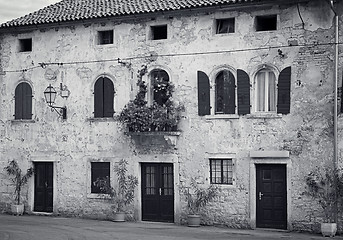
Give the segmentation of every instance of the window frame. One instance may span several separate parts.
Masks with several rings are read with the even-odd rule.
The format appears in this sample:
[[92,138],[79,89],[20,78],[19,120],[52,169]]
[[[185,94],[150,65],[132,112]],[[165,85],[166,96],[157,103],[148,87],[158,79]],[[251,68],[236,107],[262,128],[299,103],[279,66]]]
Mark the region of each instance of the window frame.
[[[94,119],[113,118],[114,115],[116,111],[115,110],[115,97],[116,95],[115,84],[111,77],[110,77],[106,75],[99,75],[95,80],[93,84],[93,115]],[[105,107],[103,104],[101,109],[102,113],[101,116],[97,116],[96,114],[97,108],[96,106],[98,102],[96,102],[98,99],[96,95],[98,94],[97,91],[97,84],[98,82],[101,78],[108,79],[113,87],[113,99],[111,103],[113,112],[111,116],[105,116],[104,111]],[[103,87],[101,94],[102,103],[104,103],[104,97],[105,99],[104,92],[105,94],[104,90],[110,91],[112,89],[105,88]],[[109,92],[106,94],[110,94],[112,99],[112,93]]]
[[[20,81],[16,86],[14,92],[14,121],[32,121],[33,119],[33,105],[34,94],[32,86],[29,82],[25,81]],[[21,96],[18,97],[16,93],[19,91],[19,87],[24,85],[28,86],[30,91],[30,95],[28,96],[26,96],[26,93],[22,92],[21,91]],[[25,101],[25,97],[29,97],[31,98],[30,107],[30,113],[27,113],[31,116],[28,118],[27,119],[24,115],[25,110],[23,109],[26,109],[27,105],[28,101]],[[16,115],[17,109],[19,103],[21,106],[21,112],[19,116]],[[21,102],[16,102],[20,100],[17,99],[21,99]]]
[[[26,37],[28,38],[19,38],[19,43],[18,52],[24,52],[22,53],[32,52],[33,46],[33,42],[31,37]],[[29,46],[27,50],[27,45],[29,41]]]
[[147,89],[146,100],[148,105],[153,105],[154,101],[154,88],[152,78],[152,73],[155,71],[163,71],[168,75],[169,81],[167,81],[171,84],[173,84],[170,71],[164,67],[160,66],[153,66],[152,68],[148,69],[148,74],[146,74],[144,79],[147,84]]
[[[210,172],[209,180],[210,178],[210,184],[222,185],[233,186],[235,181],[234,171],[234,167],[235,165],[234,160],[231,158],[211,158],[210,156],[209,161],[210,169],[209,174]],[[220,182],[214,181],[213,182],[213,173],[219,171],[213,171],[212,164],[215,161],[220,161]],[[228,161],[227,168],[228,166],[227,172],[226,170],[227,178],[227,182],[224,181],[224,174],[225,172],[223,166],[224,168],[224,161]],[[231,166],[231,171],[229,171],[230,169]],[[214,178],[217,179],[215,176]]]
[[[157,24],[151,25],[150,24],[149,29],[150,35],[149,33],[149,38],[151,41],[166,40],[168,39],[169,33],[169,28],[167,23],[160,23],[162,24]],[[165,31],[166,37],[164,38],[155,38],[155,30],[159,28],[162,28],[163,27],[167,28],[165,29],[166,33]]]
[[[93,185],[94,181],[93,172],[93,164],[104,165],[108,165],[108,168],[103,167],[100,169],[104,170],[104,169],[108,170],[108,172],[110,183],[111,185],[111,162],[107,161],[105,162],[93,161],[91,162],[90,163],[90,193],[93,194],[102,194],[100,195],[106,194],[100,191],[100,189]],[[95,192],[92,190],[96,190]],[[103,177],[107,177],[107,174],[106,176]],[[98,178],[97,176],[96,180]]]
[[[277,31],[278,29],[278,14],[266,14],[264,15],[259,15],[255,16],[255,20],[254,24],[255,32],[260,32],[273,31]],[[273,19],[273,21],[275,17],[275,28],[271,29],[264,27],[263,29],[261,26],[261,21],[268,21],[268,19]]]
[[[97,45],[101,46],[106,45],[113,45],[114,43],[114,30],[112,29],[105,29],[103,30],[97,30]],[[107,33],[110,33],[109,40],[109,42],[104,42],[104,38],[105,39],[103,35]]]
[[[277,89],[278,78],[277,77],[278,75],[273,68],[268,67],[264,67],[258,70],[254,75],[254,112],[257,113],[269,113],[276,114],[277,112],[277,98],[278,94]],[[259,103],[259,97],[258,86],[257,81],[258,81],[257,77],[260,72],[266,72],[265,76],[264,93],[265,93],[264,98],[264,110],[262,111],[258,109]],[[269,77],[269,73],[272,73],[274,76],[274,110],[269,111],[269,81],[270,81]]]
[[[235,17],[228,17],[226,18],[216,18],[215,21],[215,29],[214,33],[217,35],[230,34],[235,33],[236,29],[236,21]],[[218,28],[220,23],[226,21],[230,21],[233,20],[233,31],[231,32],[229,31],[220,33]],[[230,28],[227,29],[230,30]]]

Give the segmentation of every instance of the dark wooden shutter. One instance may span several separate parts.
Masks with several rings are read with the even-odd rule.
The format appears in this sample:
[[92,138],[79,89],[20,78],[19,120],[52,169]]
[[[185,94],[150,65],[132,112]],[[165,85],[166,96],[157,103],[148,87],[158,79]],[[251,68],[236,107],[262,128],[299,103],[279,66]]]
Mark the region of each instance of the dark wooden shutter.
[[208,76],[203,72],[202,71],[198,71],[197,73],[198,81],[198,112],[199,116],[209,115],[210,113],[210,85]]
[[113,105],[114,93],[114,88],[113,83],[110,79],[106,78],[104,78],[103,87],[104,87],[103,92],[104,93],[103,96],[104,96],[103,101],[103,117],[113,117],[114,111]]
[[228,71],[224,71],[223,75],[224,79],[224,97],[223,102],[224,100],[224,106],[223,110],[224,114],[234,114],[235,112],[235,79],[232,73]]
[[94,116],[95,118],[99,118],[103,117],[104,113],[103,112],[103,105],[104,107],[103,98],[104,80],[104,79],[105,78],[101,77],[96,81],[94,89]]
[[237,72],[237,82],[238,90],[237,88],[238,96],[238,114],[241,115],[250,114],[250,80],[249,76],[245,71],[238,69]]
[[32,119],[32,90],[30,85],[26,83],[22,83],[23,85],[23,89],[22,87],[23,93],[23,98],[22,96],[23,102],[23,106],[22,119]]
[[290,97],[291,77],[291,67],[287,67],[281,71],[278,81],[278,96],[277,109],[277,113],[287,114],[290,113]]
[[16,87],[15,92],[15,119],[22,119],[23,117],[23,87],[23,83],[21,83]]

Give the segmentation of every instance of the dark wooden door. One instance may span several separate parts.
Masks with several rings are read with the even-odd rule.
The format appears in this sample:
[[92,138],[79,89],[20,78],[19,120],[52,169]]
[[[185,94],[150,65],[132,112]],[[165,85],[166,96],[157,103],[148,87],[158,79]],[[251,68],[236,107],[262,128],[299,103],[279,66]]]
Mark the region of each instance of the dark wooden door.
[[170,222],[174,222],[174,194],[173,171],[173,164],[152,164],[142,164],[142,220],[149,221]]
[[259,165],[256,165],[257,187],[256,198],[257,196],[257,208],[256,225],[257,227],[266,228],[287,229],[287,199],[286,176],[286,166],[282,164],[263,164]]
[[52,212],[53,210],[53,163],[51,162],[39,162],[35,163],[35,177],[34,200],[34,211],[41,212]]

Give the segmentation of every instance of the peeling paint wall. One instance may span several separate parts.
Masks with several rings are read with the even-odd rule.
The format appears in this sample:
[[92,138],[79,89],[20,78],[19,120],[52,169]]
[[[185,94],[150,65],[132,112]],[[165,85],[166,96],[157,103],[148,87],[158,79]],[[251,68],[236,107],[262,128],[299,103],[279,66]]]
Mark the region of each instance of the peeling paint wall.
[[[31,68],[41,63],[59,63],[22,72],[8,72],[0,78],[1,103],[0,120],[0,167],[4,167],[8,160],[17,159],[24,168],[32,165],[34,161],[54,161],[55,178],[54,213],[58,214],[99,218],[109,218],[109,206],[100,199],[93,198],[90,193],[90,161],[110,161],[112,166],[122,158],[129,160],[129,171],[140,177],[140,162],[174,162],[175,182],[175,222],[184,222],[186,216],[182,213],[185,206],[180,188],[189,184],[190,177],[207,186],[209,182],[209,155],[214,154],[234,154],[235,165],[234,170],[235,180],[233,186],[221,185],[219,198],[206,209],[205,224],[219,224],[240,228],[254,227],[251,217],[251,165],[250,151],[288,151],[291,155],[286,161],[291,165],[289,193],[291,207],[288,211],[288,229],[316,231],[323,216],[318,206],[303,194],[305,187],[304,176],[315,166],[329,164],[333,158],[333,134],[332,130],[334,59],[333,45],[326,44],[334,41],[333,14],[325,1],[313,1],[299,5],[304,24],[304,29],[296,6],[291,5],[253,8],[231,11],[220,10],[206,13],[178,14],[172,17],[159,16],[154,19],[135,19],[119,22],[107,20],[90,24],[76,24],[68,27],[48,27],[24,33],[3,34],[1,38],[1,66],[6,71]],[[115,115],[119,114],[124,105],[136,95],[136,72],[145,64],[151,69],[162,67],[169,73],[171,81],[175,84],[175,100],[183,103],[186,110],[180,126],[181,132],[175,149],[162,152],[141,148],[131,137],[124,134],[125,128],[114,119],[93,119],[94,83],[99,76],[105,75],[115,83]],[[209,75],[213,84],[214,70],[224,65],[236,70],[243,69],[250,75],[252,115],[221,119],[197,116],[197,71],[202,71]],[[278,73],[286,67],[292,66],[291,95],[291,112],[287,115],[273,115],[263,116],[254,113],[254,75],[263,64],[274,67]],[[15,87],[22,81],[29,82],[33,91],[33,121],[13,121]],[[57,96],[56,106],[66,105],[68,109],[68,119],[63,121],[47,107],[42,93],[50,83],[58,90],[60,82],[70,90],[70,96],[67,100]],[[278,14],[278,31],[258,32],[254,31],[254,16],[267,14]],[[235,17],[235,33],[219,35],[215,34],[214,25],[215,18]],[[2,211],[7,211],[11,198],[12,187],[4,175],[0,175],[0,199]],[[160,23],[168,24],[168,40],[149,40],[149,27]],[[114,44],[97,45],[97,31],[114,29]],[[33,37],[33,52],[18,52],[18,38]],[[33,203],[33,179],[25,190],[27,198],[26,207],[31,212]],[[138,188],[132,218],[141,219],[141,200]],[[119,63],[116,58],[130,58],[131,68]],[[284,56],[278,54],[279,46]]]

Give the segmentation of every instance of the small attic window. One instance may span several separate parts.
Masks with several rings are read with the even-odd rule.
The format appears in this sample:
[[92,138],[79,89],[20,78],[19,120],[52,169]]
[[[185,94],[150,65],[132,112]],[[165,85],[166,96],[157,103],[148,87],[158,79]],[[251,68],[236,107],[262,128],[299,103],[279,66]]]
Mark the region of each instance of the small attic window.
[[29,39],[19,39],[19,52],[28,52],[32,51],[32,38],[27,38]]
[[256,16],[255,23],[256,31],[268,31],[277,30],[277,15],[265,15],[263,16]]
[[216,22],[216,34],[234,33],[235,31],[235,18],[227,18],[225,19],[217,19]]
[[154,40],[167,39],[167,25],[161,25],[157,26],[151,26],[151,40]]
[[113,30],[109,30],[107,31],[98,31],[98,45],[113,44]]

